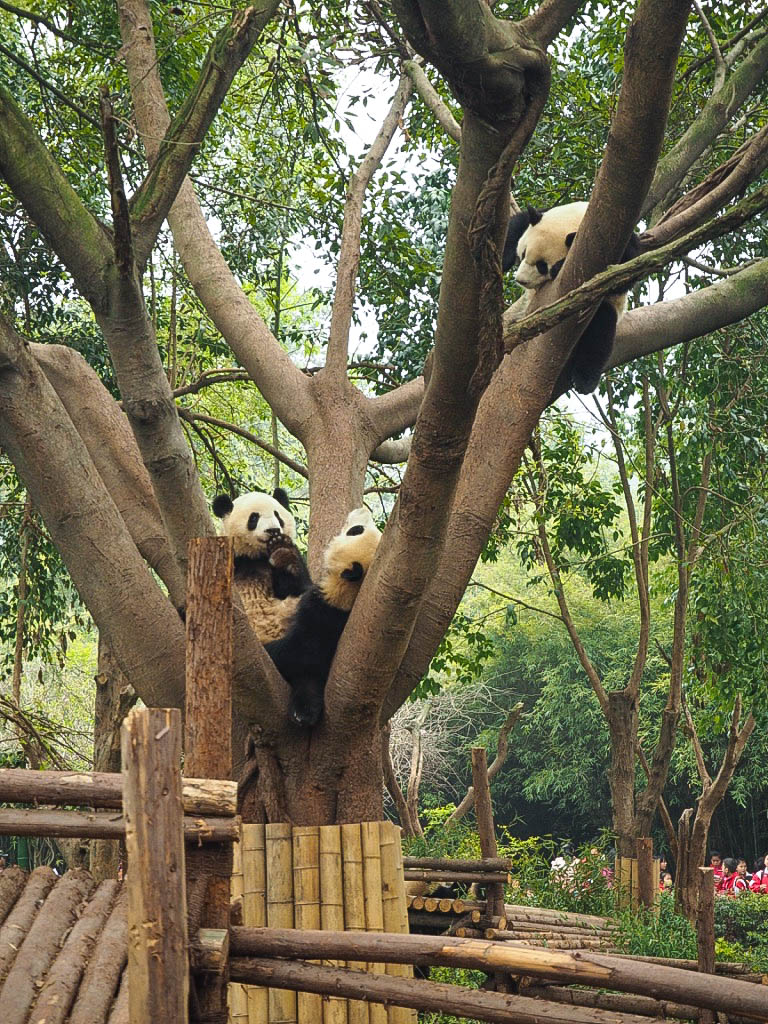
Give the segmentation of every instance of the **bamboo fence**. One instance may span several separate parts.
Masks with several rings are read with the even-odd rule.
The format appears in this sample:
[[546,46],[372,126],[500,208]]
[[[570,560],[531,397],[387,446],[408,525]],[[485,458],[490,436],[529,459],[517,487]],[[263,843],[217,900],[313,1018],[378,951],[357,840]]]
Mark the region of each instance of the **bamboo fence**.
[[[408,919],[399,828],[388,821],[336,826],[242,825],[242,842],[235,845],[231,899],[241,901],[244,927],[259,927],[408,934]],[[229,1019],[232,1024],[416,1024],[417,1012],[410,1008],[335,996],[233,983],[229,987]],[[410,964],[363,963],[323,959],[311,962],[326,967],[354,968],[374,974],[408,979],[414,977]]]

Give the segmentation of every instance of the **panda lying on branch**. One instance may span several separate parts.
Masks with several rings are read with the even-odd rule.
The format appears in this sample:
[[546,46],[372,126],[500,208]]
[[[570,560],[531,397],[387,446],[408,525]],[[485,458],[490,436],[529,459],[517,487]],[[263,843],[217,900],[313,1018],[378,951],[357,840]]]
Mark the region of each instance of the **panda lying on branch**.
[[[526,289],[526,308],[534,292],[558,276],[589,204],[581,200],[542,212],[530,205],[510,219],[502,260],[502,271],[508,271],[517,259],[521,261],[514,278]],[[594,315],[577,342],[567,366],[568,383],[581,393],[588,394],[596,388],[612,351],[618,321],[626,310],[626,290],[609,295],[601,301]],[[626,262],[639,253],[638,236],[633,234],[619,262]]]
[[292,695],[289,716],[298,726],[313,727],[322,716],[325,687],[338,644],[365,575],[373,560],[381,535],[367,508],[357,508],[349,514],[342,530],[329,544],[325,552],[323,573],[319,581],[302,594],[287,632],[280,638],[264,646],[281,674],[291,687]]

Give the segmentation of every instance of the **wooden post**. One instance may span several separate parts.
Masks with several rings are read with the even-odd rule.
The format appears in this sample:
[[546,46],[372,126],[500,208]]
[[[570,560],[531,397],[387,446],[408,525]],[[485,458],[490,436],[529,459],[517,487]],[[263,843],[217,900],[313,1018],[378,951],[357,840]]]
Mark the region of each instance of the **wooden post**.
[[[288,823],[270,823],[265,826],[266,866],[267,889],[266,900],[267,924],[269,928],[294,928],[294,906],[292,860],[292,826]],[[298,1024],[297,997],[294,991],[268,987],[269,1024]]]
[[640,837],[636,839],[636,854],[638,865],[638,893],[639,903],[648,910],[653,910],[657,902],[658,886],[658,880],[654,890],[654,877],[653,842],[652,838]]
[[[294,923],[296,929],[315,930],[321,926],[320,897],[319,826],[295,826],[292,831],[293,855]],[[322,999],[320,995],[300,991],[298,998],[298,1017],[300,1024],[321,1024],[323,1017]]]
[[[231,695],[233,656],[232,631],[232,586],[233,564],[231,539],[222,537],[205,537],[190,541],[186,618],[185,775],[202,778],[229,779],[232,773],[231,733],[232,707]],[[224,929],[229,928],[229,910],[232,867],[232,847],[228,844],[212,844],[207,847],[189,850],[187,876],[191,928],[196,932],[200,927]],[[226,971],[220,976],[209,974],[195,977],[194,1017],[209,1024],[227,1024],[227,979]]]
[[[243,828],[242,850],[243,870],[243,923],[250,927],[264,927],[267,923],[266,894],[266,841],[264,824],[245,824]],[[264,1024],[269,1021],[268,998],[268,989],[261,987],[250,986],[247,990],[248,1018],[249,1024]]]
[[[498,854],[488,776],[486,748],[478,747],[471,750],[475,811],[481,850],[482,858],[496,858]],[[485,923],[492,927],[506,924],[504,886],[501,882],[487,885],[486,917],[490,919]],[[491,974],[494,988],[501,993],[510,991],[509,979],[502,973]]]
[[[700,867],[698,882],[698,913],[696,923],[697,935],[698,969],[700,973],[715,974],[714,896],[714,873],[712,867]],[[714,1024],[716,1018],[712,1010],[704,1009],[699,1012],[699,1024]]]
[[[345,931],[364,931],[366,927],[362,842],[360,825],[353,823],[340,825],[341,837],[343,876]],[[369,1004],[359,1000],[350,1000],[348,1006],[349,1024],[370,1024]],[[365,969],[365,965],[351,960],[348,967],[353,968]]]
[[[319,860],[321,903],[321,926],[323,930],[344,931],[344,907],[341,840],[341,830],[339,825],[319,826]],[[323,1013],[323,1024],[348,1024],[348,1016],[347,1001],[336,997],[330,997],[324,1002]],[[346,967],[346,961],[323,961],[327,966]]]
[[125,720],[121,732],[122,763],[124,776],[123,793],[128,864],[129,981],[129,1017],[131,1024],[144,1024],[152,1019],[185,1023],[188,1018],[189,979],[185,882],[185,857],[180,765],[181,755],[181,718],[178,709],[133,709]]

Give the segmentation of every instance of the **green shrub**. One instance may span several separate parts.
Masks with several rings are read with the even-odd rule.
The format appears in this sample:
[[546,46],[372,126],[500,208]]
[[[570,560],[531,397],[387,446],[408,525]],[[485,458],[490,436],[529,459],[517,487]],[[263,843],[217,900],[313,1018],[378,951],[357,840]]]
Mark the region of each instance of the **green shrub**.
[[747,960],[757,969],[768,972],[768,895],[745,892],[736,897],[718,896],[715,900],[715,932],[720,942],[729,944],[732,949],[731,958],[737,960]]
[[624,910],[618,916],[619,932],[616,945],[623,952],[634,955],[689,959],[697,959],[697,941],[695,929],[687,919],[675,910],[673,893],[664,891],[660,896],[659,914],[643,910]]

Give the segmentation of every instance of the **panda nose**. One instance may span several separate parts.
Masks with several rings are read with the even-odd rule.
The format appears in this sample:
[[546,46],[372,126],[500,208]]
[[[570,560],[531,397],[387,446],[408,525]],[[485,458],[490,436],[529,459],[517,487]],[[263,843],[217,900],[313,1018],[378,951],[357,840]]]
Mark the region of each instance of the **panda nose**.
[[272,537],[280,535],[281,531],[279,527],[277,528],[273,527],[269,528],[265,531],[268,536]]

